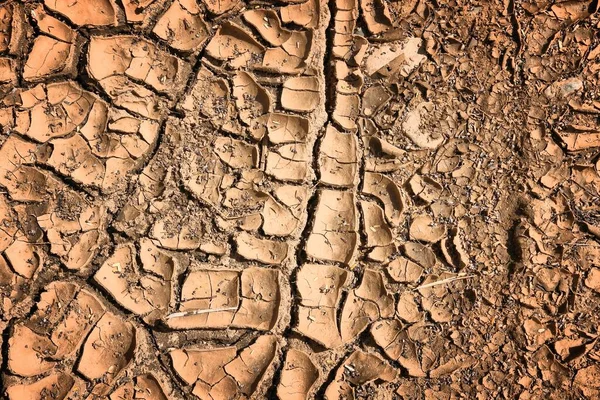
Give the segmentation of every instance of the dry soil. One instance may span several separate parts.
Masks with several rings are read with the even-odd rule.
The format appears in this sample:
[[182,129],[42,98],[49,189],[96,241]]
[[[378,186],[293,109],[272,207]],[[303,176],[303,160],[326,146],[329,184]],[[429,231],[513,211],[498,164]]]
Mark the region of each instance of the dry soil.
[[0,7],[0,393],[9,400],[356,399],[600,399],[600,89],[600,18],[598,1],[334,0],[5,0]]

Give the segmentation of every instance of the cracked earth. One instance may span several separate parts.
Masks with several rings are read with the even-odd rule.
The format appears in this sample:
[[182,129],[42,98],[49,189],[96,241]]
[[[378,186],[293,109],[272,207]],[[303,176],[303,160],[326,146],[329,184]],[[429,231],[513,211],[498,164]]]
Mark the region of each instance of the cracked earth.
[[600,91],[600,21],[597,1],[329,0],[7,0],[0,6],[0,391],[7,400],[360,399],[600,399]]

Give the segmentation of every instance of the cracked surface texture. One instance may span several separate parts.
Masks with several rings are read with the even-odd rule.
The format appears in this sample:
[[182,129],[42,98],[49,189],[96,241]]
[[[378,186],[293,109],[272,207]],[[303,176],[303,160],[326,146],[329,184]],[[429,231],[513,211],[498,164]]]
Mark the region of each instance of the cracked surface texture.
[[600,29],[598,1],[276,0],[5,0],[0,5],[0,395],[9,400],[214,400],[277,399],[281,400],[600,399],[600,127]]

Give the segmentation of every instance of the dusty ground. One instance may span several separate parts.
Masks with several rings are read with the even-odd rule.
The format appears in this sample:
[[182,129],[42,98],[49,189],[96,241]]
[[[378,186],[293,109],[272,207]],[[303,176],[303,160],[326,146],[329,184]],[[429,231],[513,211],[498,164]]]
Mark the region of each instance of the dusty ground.
[[600,399],[600,212],[599,208],[600,24],[597,1],[549,1],[322,0],[46,0],[2,2],[0,8],[0,309],[2,393],[10,400],[67,399],[290,399]]

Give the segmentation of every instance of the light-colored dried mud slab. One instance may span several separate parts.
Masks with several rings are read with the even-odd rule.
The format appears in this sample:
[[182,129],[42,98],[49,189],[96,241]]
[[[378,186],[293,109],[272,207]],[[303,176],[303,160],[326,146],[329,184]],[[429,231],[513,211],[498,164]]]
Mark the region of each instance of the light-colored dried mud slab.
[[172,328],[221,328],[231,325],[234,316],[239,306],[239,293],[240,279],[239,274],[234,271],[207,271],[196,271],[189,274],[182,285],[181,300],[179,312],[206,312],[202,314],[169,318],[167,322]]
[[282,369],[280,381],[277,388],[277,395],[280,400],[305,400],[319,376],[319,372],[310,358],[308,354],[296,349],[290,349],[287,353]]
[[277,179],[282,181],[297,182],[303,182],[307,176],[309,159],[309,153],[305,144],[287,144],[274,149],[268,153],[266,161],[265,172]]
[[240,0],[206,0],[204,2],[207,8],[211,13],[219,15],[228,12],[239,4],[240,4]]
[[432,268],[436,264],[437,260],[435,253],[428,247],[423,244],[416,242],[406,242],[402,247],[403,252],[406,257],[411,260],[418,264],[424,268]]
[[444,141],[444,135],[436,129],[429,127],[427,123],[426,123],[428,115],[431,114],[435,106],[429,102],[424,102],[417,105],[406,114],[401,124],[402,133],[412,141],[417,147],[428,149],[437,149]]
[[325,135],[320,145],[319,163],[320,177],[321,182],[329,185],[341,187],[350,187],[354,185],[358,168],[358,164],[357,139],[355,135],[344,133],[339,131],[332,125],[327,125]]
[[[265,52],[262,64],[256,68],[267,72],[281,74],[298,74],[306,71],[306,64],[301,56],[290,55],[291,52],[301,55],[308,54],[309,49],[308,36],[300,34],[300,37],[291,36],[288,40],[282,47],[272,48],[268,48]],[[314,81],[303,87],[298,87],[299,91],[303,94],[304,98],[316,102],[315,97],[319,94],[310,90],[318,82]],[[311,77],[302,77],[301,80],[307,79]],[[313,107],[312,102],[309,107]]]
[[168,398],[160,384],[151,374],[136,376],[133,380],[121,385],[109,395],[110,400],[132,400],[136,399],[151,400],[167,400]]
[[45,173],[31,166],[35,161],[34,151],[35,147],[34,145],[16,137],[10,137],[0,148],[0,153],[7,162],[0,166],[0,182],[13,200],[20,201],[29,201],[38,202],[43,201],[47,192],[52,192],[59,183],[50,177]]
[[156,0],[122,0],[121,3],[124,9],[126,21],[133,24],[138,24],[148,20],[148,18],[156,14],[157,11],[161,11],[164,5],[162,5]]
[[345,343],[354,339],[371,323],[380,318],[388,318],[394,316],[394,300],[392,295],[388,294],[384,286],[383,277],[379,272],[367,269],[364,273],[359,287],[348,294],[342,309],[340,330],[342,339]]
[[243,141],[225,137],[219,137],[215,140],[214,147],[214,151],[223,162],[233,168],[240,169],[244,168],[248,169],[256,167],[258,162],[258,150],[255,146],[248,144]]
[[181,217],[169,216],[155,222],[150,233],[150,238],[155,240],[158,246],[170,250],[190,250],[200,248],[201,229],[195,221],[185,221]]
[[230,328],[248,328],[260,330],[267,330],[273,327],[278,317],[280,298],[278,275],[277,271],[263,268],[249,268],[242,271],[199,270],[189,273],[183,282],[180,301],[177,311],[168,315],[165,322],[170,327],[176,329],[207,329]]
[[171,290],[170,279],[173,272],[173,261],[150,243],[146,242],[141,245],[139,257],[143,260],[141,265],[137,265],[137,249],[131,245],[119,248],[115,252],[94,275],[94,280],[113,296],[118,303],[134,313],[143,317],[146,322],[152,322],[164,315],[169,303]]
[[314,264],[306,264],[300,268],[297,277],[297,286],[300,297],[300,304],[298,308],[298,325],[296,329],[301,333],[328,348],[334,348],[340,345],[342,341],[338,326],[336,313],[340,300],[341,290],[348,277],[348,273],[339,267]]
[[391,230],[386,222],[383,209],[373,202],[367,201],[361,201],[360,205],[362,212],[364,226],[367,239],[366,244],[369,247],[384,247],[390,245],[393,240],[393,235]]
[[[274,193],[281,201],[267,193],[252,189],[241,189],[234,187],[227,190],[224,197],[223,205],[232,211],[241,208],[248,210],[246,214],[219,221],[222,227],[230,227],[237,226],[246,231],[258,231],[259,227],[267,235],[284,237],[293,234],[300,225],[300,218],[299,207],[306,203],[306,192],[298,187],[285,185],[280,187]],[[283,251],[277,243],[273,242],[273,247]],[[249,251],[245,247],[242,251]]]
[[97,26],[118,25],[117,14],[117,5],[111,0],[98,0],[86,1],[78,0],[67,2],[60,0],[44,0],[44,4],[49,8],[63,15],[77,25],[86,25]]
[[283,263],[288,255],[289,247],[287,243],[285,242],[259,238],[244,232],[241,232],[235,239],[237,253],[242,257],[248,260],[252,260],[269,265],[278,265]]
[[348,95],[344,94],[337,94],[335,102],[335,108],[332,115],[333,120],[342,127],[345,131],[355,132],[357,128],[356,119],[359,114],[360,100],[358,96],[353,94]]
[[319,0],[309,0],[295,4],[289,4],[279,9],[282,21],[286,23],[292,22],[298,25],[310,28],[314,28],[318,26],[320,17],[319,5],[320,6]]
[[422,40],[418,38],[411,38],[403,42],[392,42],[383,44],[370,48],[365,59],[365,72],[371,76],[378,74],[384,76],[398,73],[403,76],[407,76],[425,59],[425,55],[419,51],[422,44]]
[[445,236],[446,232],[446,228],[444,224],[437,223],[428,215],[417,215],[411,222],[409,229],[409,234],[412,239],[417,241],[434,243],[437,242]]
[[74,382],[73,378],[68,374],[51,374],[51,375],[29,384],[22,384],[9,387],[6,391],[9,400],[19,400],[23,399],[42,400],[50,398],[59,399],[65,398],[72,386]]
[[272,46],[280,46],[288,40],[292,36],[292,32],[282,27],[281,22],[275,11],[269,10],[263,10],[258,9],[254,10],[251,10],[244,12],[243,16],[245,20],[257,30],[262,37],[264,39]]
[[[13,240],[11,244],[7,246],[4,251],[3,258],[6,264],[11,266],[12,271],[23,278],[32,279],[39,268],[44,263],[45,259],[44,253],[36,248],[33,243],[28,242],[25,237],[21,236],[21,239]],[[18,232],[17,235],[22,234],[22,232]]]
[[98,81],[106,89],[104,81],[112,77],[123,76],[148,85],[160,93],[171,94],[179,87],[184,86],[190,71],[189,65],[181,60],[160,49],[148,40],[133,36],[123,35],[110,37],[96,36],[91,38],[88,51],[89,62],[87,67],[91,76]]
[[362,191],[367,194],[373,196],[383,204],[384,208],[384,212],[386,219],[391,226],[395,226],[399,224],[404,206],[402,196],[398,187],[391,179],[384,175],[376,173],[365,172]]
[[322,260],[335,261],[348,264],[352,264],[355,258],[358,245],[358,218],[354,193],[346,191],[337,191],[325,189],[319,192],[318,201],[314,216],[313,226],[306,245],[306,251],[309,256]]
[[23,79],[30,81],[38,81],[52,77],[63,76],[69,76],[74,77],[77,73],[76,68],[80,50],[81,42],[79,35],[65,24],[57,19],[47,14],[42,7],[38,7],[33,11],[33,16],[40,30],[40,35],[35,38],[27,59],[23,69]]
[[284,83],[281,98],[281,103],[284,109],[299,112],[306,112],[314,110],[318,105],[320,98],[319,91],[320,89],[318,80],[313,77],[294,77],[287,79]]
[[[104,307],[93,294],[85,291],[80,291],[72,302],[67,302],[64,309],[67,310],[63,318],[56,323],[52,335],[52,339],[57,347],[57,351],[54,357],[59,358],[72,355],[80,346],[88,333],[96,323],[104,314]],[[49,290],[47,299],[43,299],[38,306],[45,306],[47,311],[54,307],[57,303],[61,305],[61,300],[57,296],[63,295],[64,291],[71,290],[68,286],[62,285],[52,288],[53,292]],[[42,321],[46,317],[44,312],[39,315],[36,315],[36,319]]]
[[442,193],[443,189],[439,183],[432,179],[426,176],[415,175],[410,179],[409,184],[410,188],[414,195],[424,202],[431,203],[439,199]]
[[407,370],[409,376],[420,377],[427,376],[423,370],[417,353],[418,349],[417,346],[409,336],[407,332],[403,327],[401,322],[396,320],[386,320],[375,323],[371,327],[371,334],[378,346],[380,346],[388,357],[398,362],[403,368]]
[[368,117],[378,113],[390,100],[392,97],[388,90],[386,90],[384,86],[376,85],[377,86],[372,86],[365,90],[362,97],[362,102],[361,106],[362,114]]
[[195,0],[178,0],[174,2],[160,18],[154,27],[153,31],[157,36],[166,41],[169,45],[175,49],[183,51],[196,51],[206,42],[209,37],[209,29],[202,16],[200,7]]
[[409,323],[413,323],[418,322],[423,319],[423,314],[420,309],[418,304],[417,297],[413,292],[407,290],[401,294],[398,300],[397,309],[396,311],[398,316],[400,319]]
[[394,280],[398,282],[417,282],[423,274],[424,270],[422,266],[414,262],[407,258],[403,257],[400,257],[390,262],[387,267],[387,271],[390,277]]
[[[347,112],[345,121],[354,124],[356,116],[357,104],[356,104],[358,97],[356,97],[361,91],[364,84],[364,77],[360,70],[343,61],[336,61],[334,65],[335,78],[337,79],[336,90],[335,107],[332,114],[333,120],[338,120],[343,115],[339,112],[342,110],[350,110],[344,104],[349,105],[354,104],[351,117]],[[370,89],[370,88],[365,91],[363,95],[363,101],[369,100],[365,96]],[[350,102],[350,98],[343,100],[344,96],[353,96]]]
[[309,133],[309,121],[305,118],[298,116],[279,113],[270,113],[267,125],[268,137],[270,142],[275,144],[294,143],[300,143],[305,142]]
[[211,124],[228,132],[234,133],[238,135],[242,134],[241,124],[238,120],[238,113],[232,98],[231,87],[233,83],[227,80],[217,76],[204,66],[201,66],[196,75],[196,81],[193,87],[180,103],[179,106],[186,112],[192,114],[197,113],[208,118]]
[[258,64],[262,58],[266,49],[248,33],[239,26],[233,23],[226,23],[219,28],[216,33],[205,48],[206,53],[215,59],[223,61],[233,68],[248,67],[253,66]]
[[112,382],[121,369],[125,367],[132,357],[132,352],[135,345],[135,329],[127,322],[123,322],[121,319],[110,313],[106,313],[98,322],[86,340],[82,352],[77,368],[78,372],[89,379],[97,379],[102,378]]
[[325,398],[328,400],[355,399],[355,388],[375,380],[387,381],[388,382],[394,380],[398,372],[377,355],[372,353],[367,353],[360,350],[356,350],[346,359],[338,369],[333,380],[327,387],[325,393]]
[[179,376],[189,386],[193,385],[193,394],[202,399],[229,399],[250,396],[255,391],[267,369],[273,360],[277,347],[277,343],[274,337],[270,335],[260,337],[253,343],[238,352],[235,347],[225,347],[209,349],[178,349],[170,352],[173,368]]
[[11,372],[21,376],[28,377],[34,376],[48,371],[52,369],[55,363],[48,359],[56,349],[50,340],[43,336],[37,334],[30,329],[24,326],[16,326],[12,336],[9,340],[8,367]]
[[250,124],[252,120],[257,118],[269,112],[271,108],[271,99],[268,93],[250,74],[243,72],[238,72],[233,79],[233,92],[237,107],[240,112],[240,119],[247,124]]

